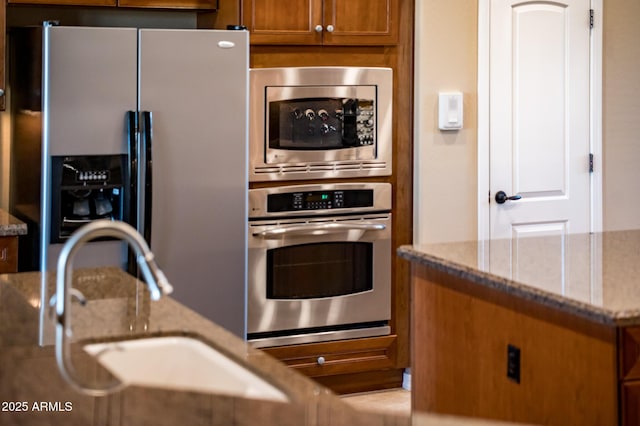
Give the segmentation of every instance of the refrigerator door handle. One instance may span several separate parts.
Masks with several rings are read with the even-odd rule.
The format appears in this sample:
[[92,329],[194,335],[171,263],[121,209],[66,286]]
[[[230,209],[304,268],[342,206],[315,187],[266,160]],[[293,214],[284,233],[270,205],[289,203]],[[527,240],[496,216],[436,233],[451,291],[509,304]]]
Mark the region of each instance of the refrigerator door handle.
[[138,214],[138,168],[139,154],[137,141],[138,127],[138,114],[134,111],[128,111],[126,117],[128,150],[129,158],[129,196],[127,200],[127,222],[136,229],[138,222],[137,216]]
[[149,245],[151,245],[151,230],[152,196],[152,141],[153,137],[152,126],[152,111],[141,111],[140,121],[141,143],[141,150],[144,150],[145,159],[144,182],[145,187],[144,210],[144,222],[141,231],[143,236]]
[[[138,180],[139,159],[138,134],[138,115],[136,111],[127,111],[126,115],[127,137],[129,160],[129,196],[125,198],[126,205],[125,208],[125,216],[126,220],[132,227],[137,228],[138,224],[139,203]],[[132,275],[138,276],[138,266],[135,254],[132,249],[128,246],[126,270]]]

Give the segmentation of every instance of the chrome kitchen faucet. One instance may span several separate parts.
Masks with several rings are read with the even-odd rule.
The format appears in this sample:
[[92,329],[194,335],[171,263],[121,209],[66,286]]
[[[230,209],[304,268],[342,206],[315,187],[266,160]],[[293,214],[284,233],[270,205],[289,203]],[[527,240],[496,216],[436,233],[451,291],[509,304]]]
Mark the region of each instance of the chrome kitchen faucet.
[[63,378],[73,387],[82,393],[94,396],[103,396],[121,389],[125,386],[120,381],[115,380],[99,388],[92,387],[80,380],[70,360],[69,353],[69,339],[71,332],[66,308],[73,294],[81,301],[85,298],[75,289],[71,287],[73,275],[73,257],[86,242],[99,237],[112,237],[126,241],[134,250],[136,254],[136,259],[150,292],[151,299],[155,301],[159,300],[163,294],[168,294],[172,292],[173,288],[154,260],[154,256],[144,238],[131,226],[123,222],[104,219],[93,221],[74,232],[64,245],[59,256],[57,264],[55,306],[56,338],[55,348],[57,365]]

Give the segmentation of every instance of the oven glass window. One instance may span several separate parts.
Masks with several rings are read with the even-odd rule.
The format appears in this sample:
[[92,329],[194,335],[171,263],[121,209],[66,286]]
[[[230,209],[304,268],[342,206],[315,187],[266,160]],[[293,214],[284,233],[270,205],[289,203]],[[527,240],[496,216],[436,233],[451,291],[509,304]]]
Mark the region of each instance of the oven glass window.
[[373,286],[372,270],[373,266],[373,244],[365,242],[328,242],[289,246],[267,250],[267,299],[305,299],[330,297],[348,295],[372,290]]
[[304,98],[269,102],[268,146],[272,149],[299,150],[331,150],[356,147],[366,145],[373,145],[375,132],[374,113],[374,100],[344,98]]

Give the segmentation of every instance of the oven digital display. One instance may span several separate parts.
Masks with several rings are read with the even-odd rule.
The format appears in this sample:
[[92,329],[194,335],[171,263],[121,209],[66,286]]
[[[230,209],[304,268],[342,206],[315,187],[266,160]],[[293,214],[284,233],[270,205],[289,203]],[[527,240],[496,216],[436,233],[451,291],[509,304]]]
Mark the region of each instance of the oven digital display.
[[329,201],[331,197],[329,193],[309,193],[304,201],[309,202],[324,202]]
[[295,192],[279,194],[269,194],[267,201],[267,212],[281,212],[307,210],[314,210],[344,208],[373,207],[373,190],[369,189],[363,189],[361,190],[341,190],[321,191]]

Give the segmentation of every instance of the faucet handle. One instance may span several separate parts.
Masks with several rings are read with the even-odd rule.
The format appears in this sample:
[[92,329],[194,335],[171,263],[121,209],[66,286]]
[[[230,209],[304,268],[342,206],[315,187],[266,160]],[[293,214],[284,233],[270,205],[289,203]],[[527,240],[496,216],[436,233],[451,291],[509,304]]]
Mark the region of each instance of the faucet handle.
[[[85,296],[77,289],[73,287],[69,289],[69,293],[71,297],[76,299],[80,304],[82,306],[86,306],[87,300]],[[49,303],[49,313],[50,317],[55,318],[55,306],[57,299],[57,292],[50,297]]]

